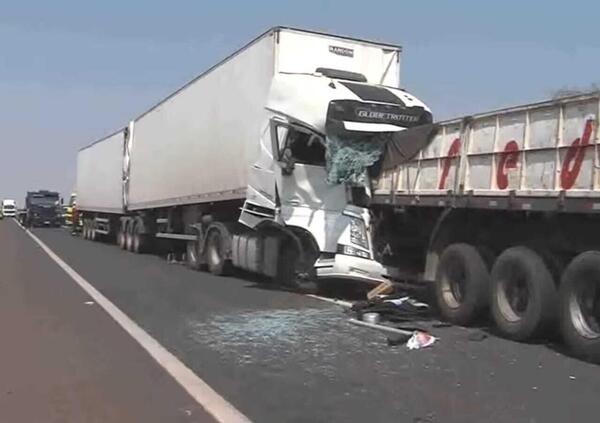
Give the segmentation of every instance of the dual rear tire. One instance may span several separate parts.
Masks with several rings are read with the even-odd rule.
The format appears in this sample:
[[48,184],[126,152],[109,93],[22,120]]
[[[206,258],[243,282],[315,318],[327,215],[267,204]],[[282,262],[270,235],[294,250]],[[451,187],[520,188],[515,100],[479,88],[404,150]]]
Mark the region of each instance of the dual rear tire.
[[489,308],[498,329],[503,335],[516,340],[524,340],[542,333],[552,322],[556,307],[556,290],[554,280],[543,259],[531,249],[524,247],[512,247],[507,249],[494,261],[490,271],[491,255],[488,251],[468,244],[460,243],[448,246],[441,255],[436,278],[436,298],[440,313],[446,320],[459,325],[469,325],[479,320]]
[[[444,319],[459,325],[468,325],[477,321],[488,308],[498,331],[504,336],[514,340],[523,341],[545,335],[558,324],[563,340],[574,354],[587,360],[600,362],[600,251],[590,251],[582,253],[575,257],[561,274],[561,262],[555,258],[542,256],[528,247],[518,246],[508,248],[495,259],[489,272],[485,253],[474,246],[460,243],[448,246],[441,255],[436,278],[436,297],[440,313]],[[560,276],[560,290],[556,288]]]

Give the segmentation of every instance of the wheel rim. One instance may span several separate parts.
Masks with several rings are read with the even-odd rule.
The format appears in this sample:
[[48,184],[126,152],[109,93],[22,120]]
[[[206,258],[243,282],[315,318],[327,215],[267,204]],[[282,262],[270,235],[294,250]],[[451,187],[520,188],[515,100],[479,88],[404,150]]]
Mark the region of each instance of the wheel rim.
[[508,320],[512,322],[518,322],[526,312],[529,304],[529,290],[526,276],[521,269],[513,268],[511,272],[499,281],[498,287],[497,302],[500,313]]
[[600,338],[600,288],[598,282],[592,278],[588,277],[577,281],[569,299],[569,314],[574,327],[581,336],[590,339],[595,339]]
[[189,263],[194,264],[197,262],[197,255],[195,245],[196,244],[188,243],[187,248],[187,258]]
[[466,272],[465,267],[457,263],[452,263],[443,274],[440,282],[444,302],[451,308],[459,308],[463,301],[465,293],[466,277]]
[[126,235],[126,249],[130,251],[131,251],[132,247],[133,240],[132,239],[132,235],[130,232],[128,227],[128,229]]
[[207,256],[212,266],[218,266],[221,262],[221,254],[219,246],[218,238],[218,234],[211,232],[208,248],[208,252]]

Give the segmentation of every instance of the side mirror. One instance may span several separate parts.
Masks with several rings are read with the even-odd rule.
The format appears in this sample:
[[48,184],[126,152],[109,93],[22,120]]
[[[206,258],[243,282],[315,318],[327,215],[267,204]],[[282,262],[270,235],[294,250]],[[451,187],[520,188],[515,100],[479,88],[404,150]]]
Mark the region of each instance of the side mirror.
[[64,204],[64,200],[61,196],[60,200],[60,204],[63,205]]

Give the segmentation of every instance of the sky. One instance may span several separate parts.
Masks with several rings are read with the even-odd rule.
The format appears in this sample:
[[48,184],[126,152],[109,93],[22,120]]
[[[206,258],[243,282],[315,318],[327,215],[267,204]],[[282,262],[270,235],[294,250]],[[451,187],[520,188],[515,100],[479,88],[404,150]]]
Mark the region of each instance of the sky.
[[76,155],[79,148],[124,126],[128,121],[206,69],[272,26],[293,26],[403,45],[401,78],[403,87],[430,106],[437,120],[545,99],[560,89],[586,89],[600,82],[600,42],[598,21],[600,2],[575,0],[569,1],[443,1],[365,0],[321,1],[305,0],[294,2],[276,1],[124,0],[83,1],[79,0],[27,1],[0,0],[0,198],[15,198],[22,205],[26,190],[45,189],[57,190],[67,197],[74,187]]

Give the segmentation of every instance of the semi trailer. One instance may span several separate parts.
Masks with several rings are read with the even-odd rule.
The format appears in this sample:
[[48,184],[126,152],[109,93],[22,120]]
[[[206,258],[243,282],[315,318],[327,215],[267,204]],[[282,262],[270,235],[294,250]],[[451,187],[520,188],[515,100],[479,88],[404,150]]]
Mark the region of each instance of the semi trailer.
[[[507,337],[517,340],[525,340],[544,335],[559,327],[563,338],[575,353],[600,362],[600,176],[598,141],[599,93],[591,93],[468,116],[441,122],[420,151],[407,161],[399,163],[389,154],[383,158],[382,171],[373,187],[374,237],[376,256],[382,263],[396,267],[396,277],[402,280],[432,283],[440,312],[448,321],[463,325],[471,324],[490,312],[498,330]],[[415,127],[404,132],[404,136],[422,136]]]
[[83,219],[82,236],[87,239],[113,238],[121,248],[138,253],[149,251],[161,240],[183,243],[187,264],[194,269],[206,268],[219,276],[234,267],[270,277],[282,284],[304,288],[322,280],[341,279],[372,283],[384,281],[386,270],[375,258],[371,236],[369,167],[380,158],[380,146],[404,129],[430,123],[433,117],[425,104],[399,87],[401,47],[291,28],[278,27],[269,30],[109,136],[79,150],[77,162],[77,207]]

